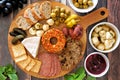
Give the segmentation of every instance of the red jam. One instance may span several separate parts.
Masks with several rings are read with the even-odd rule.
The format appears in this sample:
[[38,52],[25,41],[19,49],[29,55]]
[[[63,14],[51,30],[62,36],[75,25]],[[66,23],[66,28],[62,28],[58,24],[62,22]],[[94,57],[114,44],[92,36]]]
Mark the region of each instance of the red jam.
[[106,63],[104,59],[101,55],[97,54],[92,54],[94,55],[90,55],[86,61],[86,67],[89,72],[93,74],[98,74],[102,73],[105,69],[106,67]]

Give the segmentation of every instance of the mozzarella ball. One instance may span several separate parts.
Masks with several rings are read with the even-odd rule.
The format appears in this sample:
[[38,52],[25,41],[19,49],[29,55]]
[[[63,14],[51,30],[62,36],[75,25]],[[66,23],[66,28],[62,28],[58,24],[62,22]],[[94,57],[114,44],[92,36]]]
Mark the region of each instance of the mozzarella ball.
[[112,39],[113,37],[111,33],[110,32],[106,32],[106,39]]
[[44,24],[43,26],[43,30],[46,31],[49,29],[49,25],[48,24]]
[[47,22],[51,27],[54,23],[54,20],[52,19],[48,19]]
[[106,51],[107,50],[111,48],[114,44],[115,43],[115,39],[110,39],[112,40],[105,40],[105,44],[104,42],[105,46]]
[[99,40],[98,37],[93,37],[92,40],[93,43],[96,47],[100,42]]
[[100,37],[104,37],[105,39],[106,35],[106,31],[105,30],[101,30],[99,33]]
[[96,27],[95,30],[96,34],[97,33],[102,30],[102,27],[98,26],[100,27]]
[[104,43],[106,39],[107,38],[101,37],[100,38],[101,42]]
[[112,30],[109,31],[112,36],[115,37],[115,32]]
[[29,33],[32,35],[35,35],[36,33],[36,29],[34,29],[33,27],[29,29]]
[[104,44],[101,43],[96,47],[100,50],[104,50],[105,48]]
[[44,32],[43,30],[38,30],[37,32],[36,30],[36,34],[38,37],[42,37],[42,36]]
[[95,31],[92,33],[92,37],[99,37],[99,36]]
[[109,27],[106,25],[102,25],[103,30],[108,31],[109,31]]

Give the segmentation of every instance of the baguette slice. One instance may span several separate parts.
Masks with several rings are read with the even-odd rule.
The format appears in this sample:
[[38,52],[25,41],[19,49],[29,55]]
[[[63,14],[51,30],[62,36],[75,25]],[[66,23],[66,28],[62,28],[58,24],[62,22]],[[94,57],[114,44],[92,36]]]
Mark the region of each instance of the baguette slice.
[[26,68],[27,71],[30,71],[33,67],[33,65],[34,67],[36,63],[34,59],[33,58]]
[[24,46],[28,51],[34,58],[37,56],[40,43],[40,38],[42,37],[28,37],[30,38],[25,38],[22,42],[22,43]]
[[27,55],[22,55],[22,56],[15,58],[15,62],[18,63],[19,62],[27,59]]
[[23,16],[19,16],[16,20],[16,23],[18,27],[24,29],[22,30],[26,30],[30,28],[31,26],[31,25],[28,20],[28,23],[27,21]]
[[50,18],[51,10],[52,10],[52,6],[50,1],[44,1],[40,6],[40,10],[43,15],[45,18],[46,19]]
[[42,15],[40,9],[40,4],[39,3],[35,3],[34,5],[33,3],[33,6],[31,10],[33,14],[34,15],[35,15],[37,20],[41,20],[42,19]]
[[37,73],[39,72],[41,65],[41,61],[35,60],[36,64],[31,70],[32,72]]
[[24,68],[28,67],[27,66],[31,61],[31,60],[30,56],[27,56],[27,59],[19,62],[18,63],[19,66],[24,69]]
[[14,45],[12,46],[13,56],[16,57],[14,58],[19,57],[23,55],[26,55],[26,52],[24,47],[23,44],[16,44],[18,45]]
[[38,20],[37,21],[35,17],[32,13],[31,8],[27,8],[24,13],[24,17],[29,19],[33,24],[37,22]]

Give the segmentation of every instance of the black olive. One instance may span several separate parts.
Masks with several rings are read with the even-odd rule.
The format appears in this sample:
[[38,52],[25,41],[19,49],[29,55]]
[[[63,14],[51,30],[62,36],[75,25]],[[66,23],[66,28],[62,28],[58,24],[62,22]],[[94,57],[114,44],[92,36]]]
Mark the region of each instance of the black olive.
[[15,37],[16,36],[20,34],[13,32],[8,33],[10,34],[10,35]]

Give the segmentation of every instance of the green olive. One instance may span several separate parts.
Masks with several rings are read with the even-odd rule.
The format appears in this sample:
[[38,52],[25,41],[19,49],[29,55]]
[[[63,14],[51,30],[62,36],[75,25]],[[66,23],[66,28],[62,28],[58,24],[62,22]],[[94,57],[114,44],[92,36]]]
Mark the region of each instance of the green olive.
[[59,9],[58,9],[56,9],[54,10],[57,15],[60,11]]
[[55,9],[59,9],[60,11],[60,6],[55,6]]
[[65,14],[64,13],[60,13],[60,17],[63,17],[61,18],[65,17]]
[[77,1],[76,3],[75,1],[74,6],[78,8],[79,7],[79,3]]
[[69,16],[71,13],[69,10],[66,10],[65,13]]
[[83,5],[83,9],[86,9],[90,6],[87,5]]
[[54,21],[58,19],[56,17],[52,17],[52,18]]
[[89,6],[93,6],[93,2],[90,0],[88,2],[88,4]]
[[66,20],[64,18],[60,18],[60,22],[62,23]]
[[59,25],[60,22],[57,20],[55,22],[56,25]]
[[65,12],[65,8],[61,8],[60,11],[60,12],[64,13]]
[[64,14],[64,17],[65,19],[69,17],[68,16],[67,14]]
[[56,13],[51,13],[50,16],[52,17],[56,17]]
[[80,4],[83,4],[83,0],[78,0],[79,5]]
[[83,7],[83,5],[80,5],[79,8],[82,9]]

